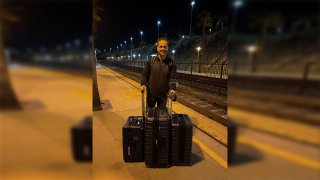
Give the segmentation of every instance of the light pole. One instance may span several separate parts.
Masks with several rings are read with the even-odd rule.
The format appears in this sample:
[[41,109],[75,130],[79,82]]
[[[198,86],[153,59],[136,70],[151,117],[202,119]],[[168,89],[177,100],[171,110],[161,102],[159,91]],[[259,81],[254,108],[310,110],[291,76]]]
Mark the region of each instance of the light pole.
[[209,30],[209,31],[211,35],[211,27]]
[[173,58],[174,59],[175,50],[172,50]]
[[192,1],[191,4],[191,10],[190,23],[190,35],[189,35],[191,39],[192,29],[192,17],[193,7],[195,3],[195,1]]
[[200,64],[199,59],[200,61],[199,56],[200,58],[200,53],[201,47],[199,46],[196,48],[198,52],[197,60],[198,66],[198,72],[200,73],[201,72],[200,69]]
[[123,51],[122,47],[122,43],[120,45],[121,49],[121,53]]
[[131,46],[130,57],[132,61],[132,50],[133,46],[132,42],[133,38],[131,36],[130,38],[131,41],[130,48]]
[[231,37],[233,37],[235,32],[235,27],[236,23],[237,13],[238,9],[243,5],[243,1],[241,0],[234,0],[232,5],[234,8],[233,16],[232,21],[231,33]]
[[141,42],[140,43],[142,47],[142,39],[143,31],[140,31],[141,38]]
[[126,52],[126,41],[124,41],[124,49]]
[[159,20],[157,21],[158,29],[158,38],[156,39],[159,39],[159,27],[161,23],[161,21]]
[[254,45],[250,45],[245,49],[248,51],[249,55],[249,62],[251,65],[251,72],[255,72],[256,70],[256,59],[254,58],[254,54],[257,50],[257,47]]

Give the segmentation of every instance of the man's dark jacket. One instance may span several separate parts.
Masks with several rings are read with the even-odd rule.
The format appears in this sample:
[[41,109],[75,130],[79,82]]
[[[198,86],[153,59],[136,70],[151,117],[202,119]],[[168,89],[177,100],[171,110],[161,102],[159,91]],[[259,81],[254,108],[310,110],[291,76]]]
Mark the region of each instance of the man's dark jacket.
[[161,60],[157,57],[153,57],[151,58],[146,62],[141,81],[141,85],[146,85],[147,87],[148,92],[153,96],[158,97],[163,97],[167,94],[170,89],[174,89],[175,91],[176,85],[176,76],[177,70],[176,66],[174,62],[171,58],[167,56],[161,63]]

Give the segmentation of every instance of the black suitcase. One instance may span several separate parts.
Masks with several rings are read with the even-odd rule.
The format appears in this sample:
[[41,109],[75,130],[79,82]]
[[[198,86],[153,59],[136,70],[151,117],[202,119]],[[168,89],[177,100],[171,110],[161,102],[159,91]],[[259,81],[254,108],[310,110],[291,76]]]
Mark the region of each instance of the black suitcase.
[[93,117],[89,116],[84,118],[81,122],[75,125],[71,128],[71,136],[72,152],[73,158],[75,161],[82,162],[92,162],[92,118]]
[[143,147],[143,117],[141,116],[129,116],[127,121],[125,125],[124,125],[122,129],[123,143],[123,158],[125,162],[143,162],[144,160]]
[[174,114],[173,116],[172,114],[171,125],[171,155],[172,165],[179,166],[186,165],[190,165],[191,160],[192,144],[192,131],[193,126],[191,121],[188,115],[184,114]]
[[235,151],[236,143],[237,132],[238,126],[235,122],[235,121],[229,118],[228,125],[228,165],[232,165],[234,160]]
[[144,98],[144,94],[142,91],[142,116],[129,116],[127,121],[123,127],[122,129],[123,147],[123,158],[125,162],[143,162],[144,160],[144,139],[143,141],[144,135],[144,121],[145,115]]
[[157,106],[152,108],[149,108],[146,119],[145,124],[145,161],[146,167],[154,168],[170,167],[169,154],[169,136],[170,120],[166,109],[162,109],[158,110]]

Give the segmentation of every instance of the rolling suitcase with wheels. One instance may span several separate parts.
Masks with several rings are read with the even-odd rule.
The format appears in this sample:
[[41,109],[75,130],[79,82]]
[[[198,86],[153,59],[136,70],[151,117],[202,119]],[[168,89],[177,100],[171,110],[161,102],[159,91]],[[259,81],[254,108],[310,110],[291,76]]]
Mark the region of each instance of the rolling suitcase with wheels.
[[171,116],[171,157],[172,165],[178,166],[189,165],[190,165],[191,160],[192,144],[192,130],[193,126],[191,121],[188,115],[186,114],[173,114],[172,116],[172,100],[170,100],[170,111],[169,116]]
[[129,116],[127,121],[125,125],[124,125],[122,129],[123,143],[123,157],[125,162],[142,162],[144,161],[143,148],[143,117],[141,116]]
[[169,138],[170,120],[166,109],[159,109],[156,107],[151,107],[148,111],[145,123],[145,161],[146,167],[155,168],[170,167],[169,154]]
[[143,142],[144,134],[144,103],[143,92],[142,95],[142,116],[129,116],[125,124],[122,129],[123,145],[123,158],[125,162],[143,162],[144,160],[144,140]]
[[71,137],[72,151],[73,159],[78,162],[92,162],[92,117],[90,116],[86,116],[82,121],[75,125],[71,127]]

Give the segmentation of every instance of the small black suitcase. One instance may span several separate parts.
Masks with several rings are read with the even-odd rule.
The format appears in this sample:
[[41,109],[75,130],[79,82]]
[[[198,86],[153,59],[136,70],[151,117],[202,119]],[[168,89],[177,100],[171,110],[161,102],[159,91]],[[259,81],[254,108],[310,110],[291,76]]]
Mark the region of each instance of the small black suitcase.
[[146,119],[145,124],[145,163],[147,168],[153,168],[170,167],[169,154],[169,136],[170,120],[166,109],[162,109],[158,110],[157,106],[152,108],[149,108]]
[[184,114],[174,114],[172,115],[171,124],[171,155],[172,165],[179,166],[183,166],[190,165],[191,160],[192,144],[192,131],[193,126],[191,121],[188,115]]
[[144,160],[143,147],[143,117],[141,116],[129,116],[127,121],[125,125],[124,125],[122,129],[123,143],[123,157],[125,162],[143,162]]
[[236,143],[237,132],[238,126],[235,122],[235,121],[229,118],[228,125],[228,165],[232,165],[234,163],[234,159]]
[[72,152],[73,158],[75,161],[82,162],[92,162],[92,118],[93,117],[89,116],[84,118],[81,122],[75,125],[71,128],[71,136]]

